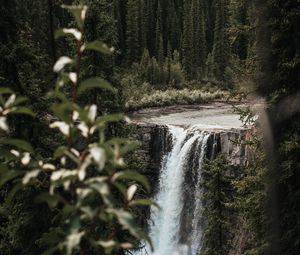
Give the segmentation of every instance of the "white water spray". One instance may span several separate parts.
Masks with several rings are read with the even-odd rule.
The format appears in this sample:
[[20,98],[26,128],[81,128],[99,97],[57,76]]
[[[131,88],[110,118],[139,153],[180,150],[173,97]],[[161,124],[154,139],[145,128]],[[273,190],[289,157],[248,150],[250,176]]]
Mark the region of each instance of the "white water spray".
[[[199,247],[201,247],[201,242],[202,232],[199,225],[199,219],[201,211],[201,200],[200,202],[201,190],[200,186],[201,178],[201,170],[206,150],[209,134],[203,132],[187,130],[179,127],[170,126],[169,131],[172,137],[172,150],[165,156],[163,160],[159,178],[159,187],[157,195],[153,200],[160,205],[160,210],[152,206],[149,224],[149,234],[152,240],[154,248],[154,253],[151,252],[148,246],[141,252],[134,254],[153,255],[197,255]],[[190,244],[180,244],[180,233],[181,219],[184,203],[183,190],[185,171],[190,171],[188,161],[190,153],[197,153],[199,156],[199,169],[197,175],[197,181],[195,189],[195,206],[193,214],[192,224],[191,234],[189,238]],[[197,149],[201,151],[191,151],[195,144]]]

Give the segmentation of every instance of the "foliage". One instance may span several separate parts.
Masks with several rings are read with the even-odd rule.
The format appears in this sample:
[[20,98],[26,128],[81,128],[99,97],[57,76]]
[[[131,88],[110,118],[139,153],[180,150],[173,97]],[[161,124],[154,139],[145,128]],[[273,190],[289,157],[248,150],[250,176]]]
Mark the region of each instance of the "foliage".
[[214,72],[215,77],[219,80],[224,80],[225,70],[229,65],[230,51],[228,33],[229,20],[228,15],[228,0],[221,0],[217,1],[216,10],[216,17],[214,33],[214,41],[212,55],[213,62]]
[[[168,89],[164,91],[156,90],[151,90],[148,95],[143,95],[137,100],[133,97],[128,99],[126,106],[128,110],[135,110],[146,107],[164,106],[177,105],[194,104],[198,104],[210,102],[217,99],[221,99],[228,94],[221,90],[217,90],[213,92],[206,91],[194,89],[184,89],[180,90],[172,89]],[[136,95],[140,97],[141,95]]]
[[[257,79],[258,85],[257,91],[259,94],[268,98],[268,107],[267,112],[270,122],[272,137],[272,142],[270,147],[270,140],[267,145],[272,149],[265,151],[267,157],[271,157],[268,162],[268,177],[267,188],[272,191],[267,194],[267,201],[271,201],[270,208],[267,212],[269,222],[267,236],[271,242],[269,254],[299,254],[299,224],[299,192],[300,188],[299,169],[299,105],[299,35],[299,6],[299,2],[295,1],[281,1],[269,0],[264,2],[256,2],[256,8],[259,16],[256,41],[257,45],[257,59],[259,68],[257,74]],[[264,125],[261,129],[265,132],[269,131]]]
[[[65,56],[60,58],[53,67],[58,76],[57,82],[54,90],[49,94],[55,103],[50,107],[55,117],[48,127],[58,129],[64,144],[57,147],[52,157],[46,161],[39,159],[32,146],[26,141],[1,137],[1,186],[6,184],[13,187],[9,196],[13,197],[16,191],[32,186],[40,189],[39,193],[34,199],[34,203],[47,203],[53,214],[49,231],[44,233],[40,240],[44,254],[52,254],[58,252],[65,254],[71,254],[79,252],[98,254],[110,254],[133,248],[135,240],[141,238],[151,241],[135,222],[132,208],[145,202],[134,199],[134,194],[139,187],[150,188],[146,179],[141,175],[135,172],[127,170],[123,157],[136,147],[135,143],[125,139],[119,138],[106,139],[106,127],[113,122],[126,121],[126,117],[120,114],[98,116],[97,105],[77,105],[77,97],[89,90],[101,89],[108,90],[115,94],[115,89],[106,81],[97,77],[81,81],[81,59],[86,50],[95,50],[102,53],[110,53],[110,49],[100,42],[84,42],[84,23],[88,7],[84,5],[64,6],[74,17],[78,28],[64,28],[56,33],[57,37],[71,36],[77,45],[77,55],[75,59]],[[1,88],[0,93],[0,127],[3,132],[10,132],[7,120],[9,114],[21,114],[34,115],[30,110],[21,106],[25,99],[17,96],[9,89]],[[71,91],[72,102],[68,97],[64,90]]]
[[168,86],[169,87],[177,88],[181,88],[185,81],[185,77],[181,65],[178,60],[176,51],[167,58],[165,60],[162,54],[158,62],[155,57],[150,58],[149,51],[145,49],[141,59],[138,72],[140,77],[142,81],[147,82],[156,87],[161,88]]
[[228,254],[230,246],[230,222],[232,221],[230,204],[233,199],[233,189],[231,181],[230,170],[229,165],[224,155],[219,155],[216,159],[207,162],[203,169],[202,178],[202,186],[204,191],[202,199],[203,207],[203,218],[205,218],[204,235],[204,242],[201,250],[201,254],[206,255],[217,255]]
[[268,244],[266,229],[268,225],[266,207],[266,200],[267,196],[266,181],[267,175],[266,160],[261,142],[261,134],[255,133],[249,141],[246,141],[248,148],[252,150],[254,157],[247,167],[241,169],[240,177],[233,182],[236,193],[236,197],[234,202],[234,206],[240,218],[242,219],[244,231],[250,233],[249,238],[244,248],[244,254],[263,254]]

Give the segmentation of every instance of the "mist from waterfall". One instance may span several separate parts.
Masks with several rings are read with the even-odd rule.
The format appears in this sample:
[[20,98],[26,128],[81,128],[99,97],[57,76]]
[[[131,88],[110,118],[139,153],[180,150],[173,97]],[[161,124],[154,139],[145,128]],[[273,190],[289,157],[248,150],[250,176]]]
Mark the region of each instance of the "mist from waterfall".
[[[159,185],[157,193],[154,199],[161,209],[152,206],[149,222],[149,234],[152,240],[155,252],[151,253],[150,248],[146,245],[144,251],[136,252],[133,254],[152,255],[198,255],[201,248],[202,232],[200,221],[201,215],[201,197],[202,193],[201,184],[201,170],[206,152],[208,139],[210,135],[206,132],[184,129],[179,127],[169,126],[169,132],[172,139],[171,151],[164,156],[161,166],[159,180]],[[185,200],[183,189],[186,171],[192,171],[189,160],[191,153],[197,159],[197,163],[195,187],[191,187],[191,192],[194,192],[193,199],[194,207],[187,210],[192,210],[190,222],[191,228],[187,243],[180,243],[182,214]]]

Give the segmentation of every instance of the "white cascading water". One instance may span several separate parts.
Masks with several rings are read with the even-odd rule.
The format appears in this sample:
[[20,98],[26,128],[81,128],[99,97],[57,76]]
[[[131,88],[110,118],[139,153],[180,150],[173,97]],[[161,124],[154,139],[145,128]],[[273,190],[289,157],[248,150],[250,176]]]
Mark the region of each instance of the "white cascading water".
[[[147,245],[144,250],[133,254],[158,255],[197,255],[201,245],[202,231],[199,225],[201,209],[201,190],[200,186],[201,182],[201,170],[206,150],[209,133],[187,130],[179,127],[169,126],[169,131],[172,137],[172,149],[165,157],[162,163],[159,180],[159,187],[157,195],[154,199],[161,209],[152,206],[149,224],[149,234],[152,240],[155,252],[151,253],[150,249]],[[193,214],[191,234],[189,238],[190,243],[185,245],[179,244],[180,235],[181,217],[184,203],[183,190],[185,170],[188,165],[188,158],[195,143],[197,143],[196,149],[201,151],[196,152],[199,156],[199,170],[197,176],[195,191],[195,206]]]
[[204,158],[207,146],[208,139],[210,135],[208,134],[204,134],[202,138],[202,139],[199,140],[200,144],[199,143],[201,150],[200,149],[199,162],[199,167],[197,177],[196,189],[195,196],[195,207],[193,215],[192,225],[191,246],[191,254],[193,255],[197,255],[202,245],[202,236],[203,232],[201,227],[200,224],[200,218],[202,207],[201,199],[202,193],[201,183],[202,181],[202,174],[201,176]]

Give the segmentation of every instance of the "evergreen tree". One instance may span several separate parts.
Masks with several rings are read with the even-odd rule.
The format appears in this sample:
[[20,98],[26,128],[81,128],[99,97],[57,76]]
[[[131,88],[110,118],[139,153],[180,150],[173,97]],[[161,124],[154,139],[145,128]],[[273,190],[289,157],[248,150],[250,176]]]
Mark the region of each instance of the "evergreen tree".
[[229,230],[229,221],[230,223],[229,210],[227,204],[231,201],[232,187],[230,177],[228,176],[229,166],[227,161],[224,155],[220,155],[214,160],[206,163],[202,173],[203,177],[202,185],[204,189],[204,194],[202,199],[204,210],[205,225],[204,240],[201,254],[206,255],[223,255],[228,254],[230,237]]
[[126,46],[125,36],[126,37],[125,31],[125,27],[124,25],[125,21],[124,17],[124,13],[123,13],[126,6],[122,0],[115,0],[113,1],[114,11],[114,17],[116,25],[116,29],[118,37],[118,45],[117,45],[121,52],[121,56],[125,57]]
[[207,67],[206,72],[206,76],[210,81],[214,76],[214,65],[212,55],[213,54],[209,53],[207,58],[206,65]]
[[139,67],[140,71],[139,70],[141,78],[149,82],[151,82],[152,77],[151,70],[151,60],[149,52],[147,49],[144,49],[144,50],[140,63]]
[[159,77],[159,82],[161,85],[165,84],[166,80],[166,77],[164,67],[165,58],[164,55],[164,47],[162,35],[160,36],[160,40],[158,52],[158,62],[160,70],[160,75],[159,73],[160,79]]
[[205,15],[204,6],[201,0],[196,0],[197,4],[196,5],[194,17],[195,34],[194,39],[196,63],[198,72],[198,78],[203,78],[203,77],[205,73],[206,66],[207,48],[205,29],[206,24],[205,23]]
[[193,45],[192,44],[193,26],[192,19],[190,13],[190,5],[191,7],[190,1],[184,1],[183,10],[183,24],[182,41],[181,50],[183,67],[188,78],[191,79],[191,75],[193,68],[192,49]]
[[143,28],[146,30],[147,38],[147,48],[148,48],[151,55],[155,55],[156,43],[155,45],[156,39],[156,26],[155,11],[155,5],[154,0],[147,0],[146,3],[146,16],[145,14],[146,22],[147,26]]
[[155,45],[155,49],[156,53],[155,56],[156,56],[158,60],[161,56],[159,56],[161,48],[161,39],[163,39],[163,35],[162,37],[163,31],[162,13],[162,10],[160,0],[158,0],[157,14],[156,23],[156,28],[155,39],[156,37]]
[[[252,234],[252,240],[247,241],[251,244],[246,246],[245,253],[262,255],[264,254],[264,250],[267,245],[266,237],[267,217],[265,205],[266,199],[266,185],[265,180],[267,175],[266,162],[262,152],[261,144],[254,144],[253,148],[256,152],[255,159],[248,167],[241,169],[242,173],[242,177],[234,182],[234,185],[237,192],[237,195],[234,201],[235,208],[238,210],[239,216],[243,219],[244,229]],[[260,141],[259,137],[256,137],[257,141]]]
[[183,65],[187,75],[191,79],[198,79],[204,76],[205,71],[206,59],[206,42],[205,27],[204,6],[201,0],[191,0],[190,4],[186,2],[185,7],[187,10],[184,11],[185,15],[184,19],[183,36],[182,48],[183,54]]
[[205,26],[207,45],[207,52],[212,52],[213,48],[214,38],[214,32],[216,13],[216,8],[215,4],[217,0],[205,0],[203,1],[205,16],[205,22],[206,26]]
[[158,51],[158,62],[160,66],[162,66],[164,62],[164,47],[163,38],[161,34],[160,37]]
[[[87,0],[88,5],[90,6],[90,10],[87,17],[85,27],[85,35],[88,40],[91,41],[99,40],[113,47],[118,48],[121,42],[119,41],[120,39],[121,28],[119,27],[119,23],[121,20],[117,20],[115,15],[117,15],[115,9],[118,2],[114,2],[112,5],[110,0]],[[83,64],[88,68],[84,68],[83,72],[83,76],[100,75],[106,78],[110,78],[113,74],[115,65],[115,56],[105,56],[101,54],[94,52],[89,52],[83,59]]]
[[250,9],[251,11],[251,1],[246,0],[240,1],[231,1],[230,7],[232,14],[231,23],[231,30],[233,31],[231,35],[234,39],[232,43],[232,49],[233,53],[237,55],[241,60],[246,60],[248,53],[248,48],[250,43],[251,35],[251,31],[253,24],[249,23],[251,22],[249,15],[251,14]]
[[215,78],[221,81],[224,80],[225,70],[229,66],[230,52],[230,48],[228,32],[229,20],[228,7],[228,0],[216,0],[216,17],[214,33],[214,41],[212,54],[214,66],[214,74]]
[[166,36],[170,42],[173,49],[178,49],[180,44],[181,28],[178,16],[178,12],[176,9],[175,5],[174,0],[170,0],[169,2],[168,0],[167,19],[167,31],[165,32]]
[[155,57],[152,57],[152,61],[151,61],[152,63],[151,68],[152,74],[151,83],[154,85],[159,85],[161,80],[161,72],[160,67]]
[[148,27],[147,18],[147,7],[146,0],[140,0],[140,43],[141,49],[143,49],[147,48],[147,30],[148,32],[147,25]]
[[167,56],[167,62],[166,60],[167,64],[167,84],[169,84],[171,79],[171,71],[172,55],[172,47],[170,41],[168,41]]
[[127,25],[126,33],[127,39],[126,38],[127,56],[127,63],[131,63],[135,62],[139,60],[140,51],[139,32],[139,0],[128,0],[127,5],[126,25]]

